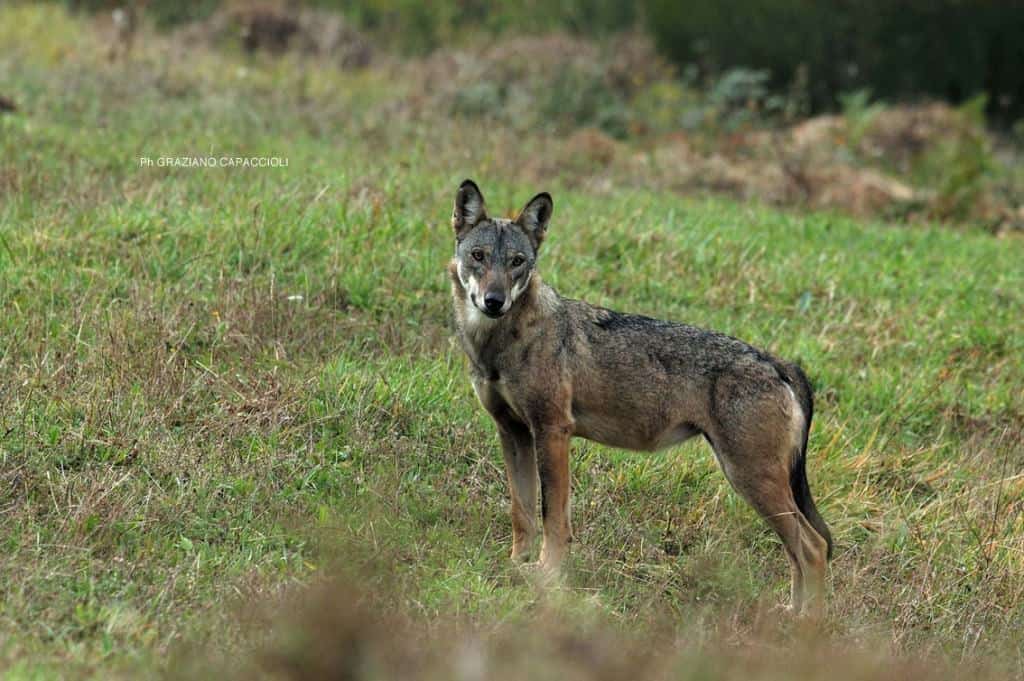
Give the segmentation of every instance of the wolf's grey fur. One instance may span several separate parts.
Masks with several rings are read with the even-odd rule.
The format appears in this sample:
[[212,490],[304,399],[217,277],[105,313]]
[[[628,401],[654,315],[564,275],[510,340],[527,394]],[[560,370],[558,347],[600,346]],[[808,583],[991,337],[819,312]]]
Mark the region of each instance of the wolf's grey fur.
[[480,189],[469,179],[457,191],[453,219],[457,250],[450,266],[457,332],[471,365],[472,381],[477,395],[498,426],[512,495],[513,559],[524,559],[534,538],[538,471],[540,480],[544,539],[539,562],[546,572],[556,572],[570,542],[568,442],[573,435],[632,450],[654,451],[702,434],[707,439],[730,483],[765,519],[782,538],[792,569],[792,609],[799,611],[805,601],[821,606],[826,562],[831,553],[831,536],[811,497],[804,470],[807,439],[813,409],[812,390],[802,370],[734,338],[697,327],[613,311],[564,297],[542,282],[534,267],[554,204],[548,194],[537,194],[514,220],[489,218]]

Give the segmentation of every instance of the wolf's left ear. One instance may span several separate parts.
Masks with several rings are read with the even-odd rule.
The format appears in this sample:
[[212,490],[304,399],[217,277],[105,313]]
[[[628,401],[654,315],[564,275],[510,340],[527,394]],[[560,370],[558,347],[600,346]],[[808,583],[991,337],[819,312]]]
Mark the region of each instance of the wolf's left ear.
[[531,240],[535,249],[539,247],[544,238],[549,220],[553,211],[553,200],[547,192],[542,192],[531,199],[515,219],[515,223],[519,225],[524,229]]
[[483,196],[479,188],[474,181],[468,179],[463,181],[456,193],[452,218],[452,224],[455,231],[456,237],[460,239],[478,223],[487,218],[485,205]]

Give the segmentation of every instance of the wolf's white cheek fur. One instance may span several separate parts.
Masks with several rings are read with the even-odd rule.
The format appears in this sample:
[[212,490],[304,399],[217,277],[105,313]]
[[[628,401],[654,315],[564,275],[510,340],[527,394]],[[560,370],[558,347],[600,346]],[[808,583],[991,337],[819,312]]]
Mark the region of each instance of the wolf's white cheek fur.
[[466,292],[466,297],[463,302],[465,306],[465,323],[466,331],[473,335],[483,331],[496,321],[484,315],[473,302],[473,297],[479,296],[479,282],[470,275],[468,277],[460,261],[457,267],[458,276]]
[[460,281],[467,292],[468,296],[476,296],[479,292],[479,285],[477,280],[470,275],[467,275],[461,262],[457,266],[457,271]]
[[511,289],[508,307],[519,298],[523,291],[525,291],[532,277],[532,270],[524,281],[515,283]]

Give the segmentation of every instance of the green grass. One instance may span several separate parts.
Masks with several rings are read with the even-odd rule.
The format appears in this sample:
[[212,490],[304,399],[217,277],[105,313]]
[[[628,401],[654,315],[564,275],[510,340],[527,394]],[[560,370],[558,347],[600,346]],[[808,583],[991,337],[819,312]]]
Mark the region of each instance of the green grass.
[[[296,60],[262,61],[198,51],[170,58],[167,43],[152,38],[131,64],[107,64],[92,30],[50,6],[4,6],[0,19],[0,92],[18,101],[19,113],[0,116],[0,310],[0,664],[10,678],[159,674],[208,656],[252,649],[266,636],[250,604],[288,602],[293,588],[326,576],[359,575],[377,613],[399,615],[430,641],[449,631],[501,632],[532,617],[540,597],[506,560],[511,536],[498,437],[471,393],[462,356],[450,337],[450,296],[444,267],[453,243],[447,219],[455,186],[467,175],[480,182],[493,210],[509,212],[538,190],[551,190],[557,204],[540,271],[563,293],[602,305],[714,327],[803,363],[819,395],[808,464],[812,487],[837,540],[827,636],[853,652],[874,640],[896,655],[973,663],[993,653],[1008,670],[1024,670],[1019,624],[1024,618],[1024,402],[1024,266],[1024,242],[969,230],[900,227],[624,188],[590,192],[526,183],[521,161],[543,153],[551,141],[415,110],[404,100],[400,72],[343,73]],[[755,634],[762,608],[784,600],[789,577],[779,543],[728,487],[702,443],[649,456],[577,442],[573,450],[576,539],[564,596],[551,607],[568,620],[678,643],[698,661],[701,642]],[[235,154],[288,156],[289,168],[252,170],[141,168],[138,156]]]

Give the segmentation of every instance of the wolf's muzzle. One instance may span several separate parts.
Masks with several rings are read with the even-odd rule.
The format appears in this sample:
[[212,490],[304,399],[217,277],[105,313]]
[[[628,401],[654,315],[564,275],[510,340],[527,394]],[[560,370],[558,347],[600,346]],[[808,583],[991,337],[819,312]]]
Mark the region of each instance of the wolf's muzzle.
[[490,316],[495,317],[500,316],[501,313],[505,304],[505,297],[503,294],[495,292],[487,292],[484,297],[484,312]]

